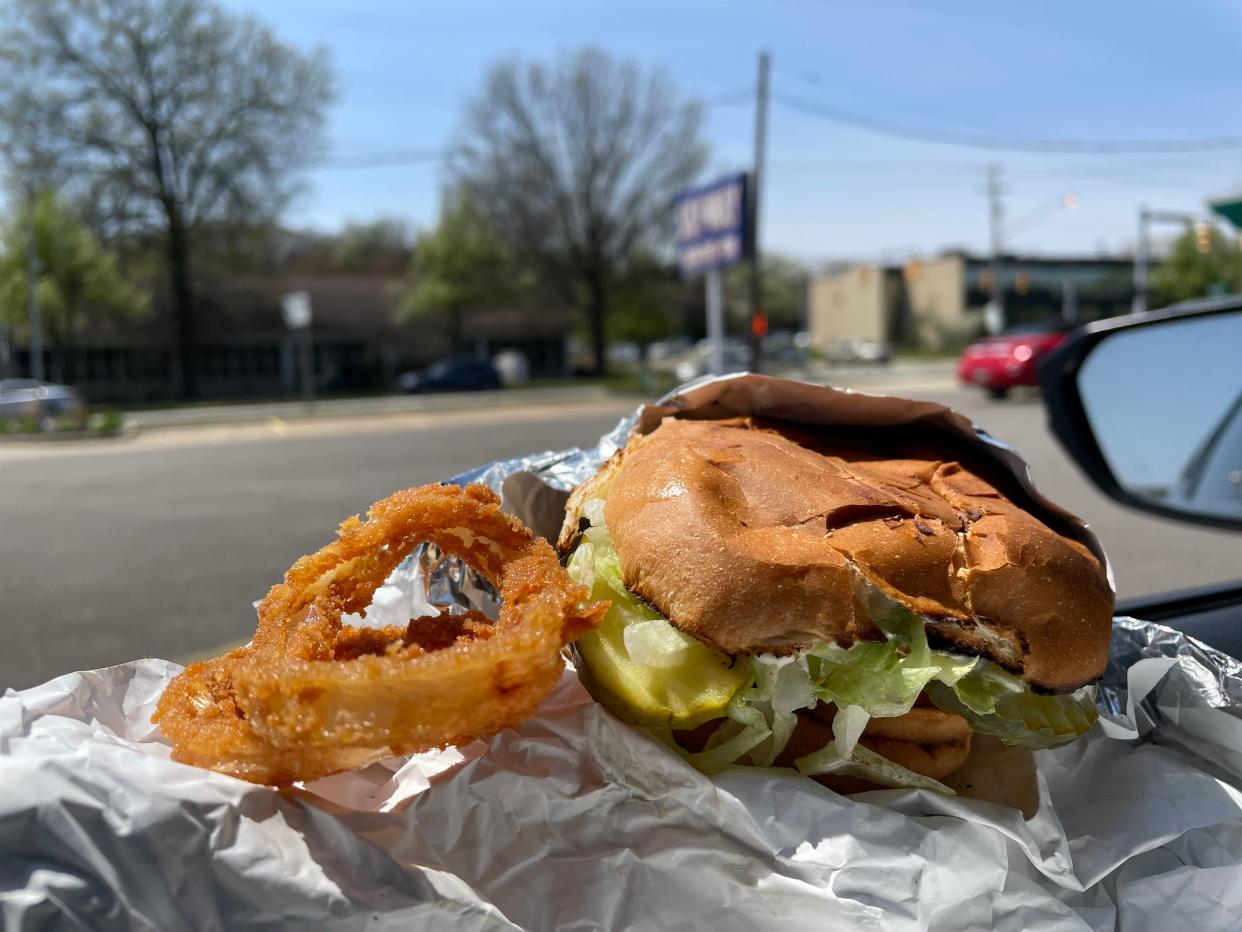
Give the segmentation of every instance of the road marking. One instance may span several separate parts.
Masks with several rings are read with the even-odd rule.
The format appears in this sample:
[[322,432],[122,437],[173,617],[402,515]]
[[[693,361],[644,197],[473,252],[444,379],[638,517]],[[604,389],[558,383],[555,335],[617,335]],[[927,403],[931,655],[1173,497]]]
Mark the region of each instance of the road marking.
[[268,425],[271,432],[279,437],[283,437],[288,436],[289,430],[285,421],[278,417],[273,416],[268,419]]

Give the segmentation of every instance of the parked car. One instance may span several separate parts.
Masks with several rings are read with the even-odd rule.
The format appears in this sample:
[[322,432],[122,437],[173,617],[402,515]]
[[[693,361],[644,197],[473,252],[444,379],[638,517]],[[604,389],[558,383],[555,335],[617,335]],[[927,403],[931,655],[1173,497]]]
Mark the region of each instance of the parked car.
[[0,420],[18,420],[28,418],[35,418],[43,429],[50,429],[55,419],[64,415],[84,415],[87,407],[73,387],[29,379],[0,379]]
[[891,357],[891,349],[886,342],[862,338],[853,338],[835,342],[825,347],[822,352],[824,360],[831,363],[848,364],[869,364],[884,365],[888,363]]
[[622,368],[637,366],[641,360],[641,349],[637,343],[626,341],[615,341],[608,344],[607,351],[607,358],[610,365]]
[[692,349],[694,344],[690,337],[680,336],[658,341],[650,345],[648,349],[648,360],[653,363],[672,358],[680,355]]
[[764,362],[797,366],[804,365],[808,359],[811,342],[809,332],[782,330],[774,331],[764,338],[762,344],[762,354]]
[[421,369],[401,374],[397,379],[400,390],[406,393],[415,393],[445,391],[466,391],[499,389],[503,386],[497,368],[489,360],[470,357],[456,357],[439,361]]
[[1040,361],[1065,341],[1069,328],[1060,322],[1015,325],[1000,335],[984,338],[973,343],[965,349],[958,362],[957,377],[962,383],[982,387],[993,398],[1004,398],[1011,388],[1018,386],[1034,386],[1038,384],[1037,369]]
[[[675,373],[678,380],[684,382],[709,373],[711,369],[711,351],[710,340],[704,339],[698,342],[687,356],[676,364]],[[723,373],[747,370],[750,364],[750,353],[748,345],[738,338],[726,337],[723,342]]]

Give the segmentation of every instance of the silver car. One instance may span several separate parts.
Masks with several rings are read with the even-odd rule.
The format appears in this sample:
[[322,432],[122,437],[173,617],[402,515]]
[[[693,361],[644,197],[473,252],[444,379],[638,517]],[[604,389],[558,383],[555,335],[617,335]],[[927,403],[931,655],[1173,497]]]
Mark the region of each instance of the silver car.
[[68,386],[28,379],[0,379],[0,421],[34,418],[44,430],[51,428],[55,419],[62,416],[85,413],[86,406],[75,390]]

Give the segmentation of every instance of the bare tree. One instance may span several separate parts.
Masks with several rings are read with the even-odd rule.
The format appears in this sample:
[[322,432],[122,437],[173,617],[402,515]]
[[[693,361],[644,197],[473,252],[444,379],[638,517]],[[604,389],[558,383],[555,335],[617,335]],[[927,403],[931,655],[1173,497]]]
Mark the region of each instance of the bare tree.
[[[172,294],[182,393],[197,394],[197,332],[191,258],[195,232],[205,225],[253,222],[277,215],[292,192],[290,174],[318,153],[326,105],[332,100],[331,75],[321,53],[307,55],[285,46],[254,19],[227,14],[207,0],[10,0],[0,35],[0,122],[21,131],[4,133],[12,164],[38,140],[39,163],[10,165],[20,172],[68,176],[97,226],[107,233],[156,232],[161,236]],[[72,172],[56,171],[53,161],[74,166]]]
[[619,62],[598,49],[585,49],[551,67],[514,60],[499,64],[488,74],[482,95],[470,109],[451,165],[454,176],[491,216],[497,229],[515,248],[535,260],[552,283],[561,287],[570,301],[586,305],[597,372],[604,371],[607,298],[610,284],[634,254],[664,250],[671,227],[671,197],[702,170],[707,152],[700,138],[701,111],[699,106],[682,98],[661,71],[643,73],[635,62]]

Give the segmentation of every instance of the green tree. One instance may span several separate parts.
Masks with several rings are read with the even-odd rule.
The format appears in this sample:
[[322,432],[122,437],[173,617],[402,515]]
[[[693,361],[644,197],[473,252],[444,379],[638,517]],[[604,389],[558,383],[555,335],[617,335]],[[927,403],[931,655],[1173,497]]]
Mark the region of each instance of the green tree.
[[1200,231],[1189,229],[1176,240],[1167,258],[1150,276],[1156,297],[1155,306],[1206,296],[1216,291],[1235,293],[1242,291],[1242,252],[1235,238],[1225,236],[1214,226],[1205,231],[1207,251],[1200,249]]
[[[802,325],[809,274],[805,266],[793,259],[777,254],[763,254],[761,260],[762,309],[767,315],[771,329],[796,329]],[[750,309],[750,270],[748,265],[741,264],[729,270],[725,278],[725,305],[730,322],[735,331],[744,334],[749,333]]]
[[680,306],[681,294],[681,283],[675,268],[663,265],[650,258],[639,258],[630,264],[625,273],[612,287],[609,299],[611,308],[608,319],[607,333],[610,340],[627,341],[638,344],[645,360],[647,347],[652,343],[680,333],[684,330],[684,315]]
[[413,283],[400,308],[404,317],[444,316],[451,344],[456,351],[463,341],[463,313],[470,309],[519,299],[531,288],[533,276],[514,259],[510,250],[495,232],[488,218],[468,193],[460,191],[446,195],[437,226],[433,231],[419,237],[415,245],[412,266]]
[[597,373],[604,371],[607,303],[613,286],[635,255],[658,253],[671,240],[673,196],[699,175],[708,155],[700,134],[701,106],[682,97],[662,72],[643,72],[635,62],[618,61],[599,49],[584,49],[552,66],[508,60],[489,72],[482,94],[469,111],[453,161],[455,179],[477,194],[502,237],[536,265],[544,281],[586,312]]
[[32,204],[12,214],[0,230],[0,319],[16,334],[28,340],[28,241],[33,220],[38,273],[36,287],[44,338],[52,349],[54,360],[64,345],[89,325],[108,319],[120,319],[140,314],[146,309],[146,297],[128,284],[120,271],[115,257],[104,251],[91,231],[61,202],[45,191]]
[[9,0],[0,16],[0,138],[13,171],[25,187],[65,184],[92,213],[92,225],[110,235],[158,236],[172,293],[181,390],[188,397],[198,393],[197,315],[192,274],[194,246],[201,231],[225,223],[251,224],[278,214],[292,192],[291,173],[317,154],[326,107],[332,96],[331,76],[321,54],[306,55],[285,45],[253,18],[231,14],[209,0]]

